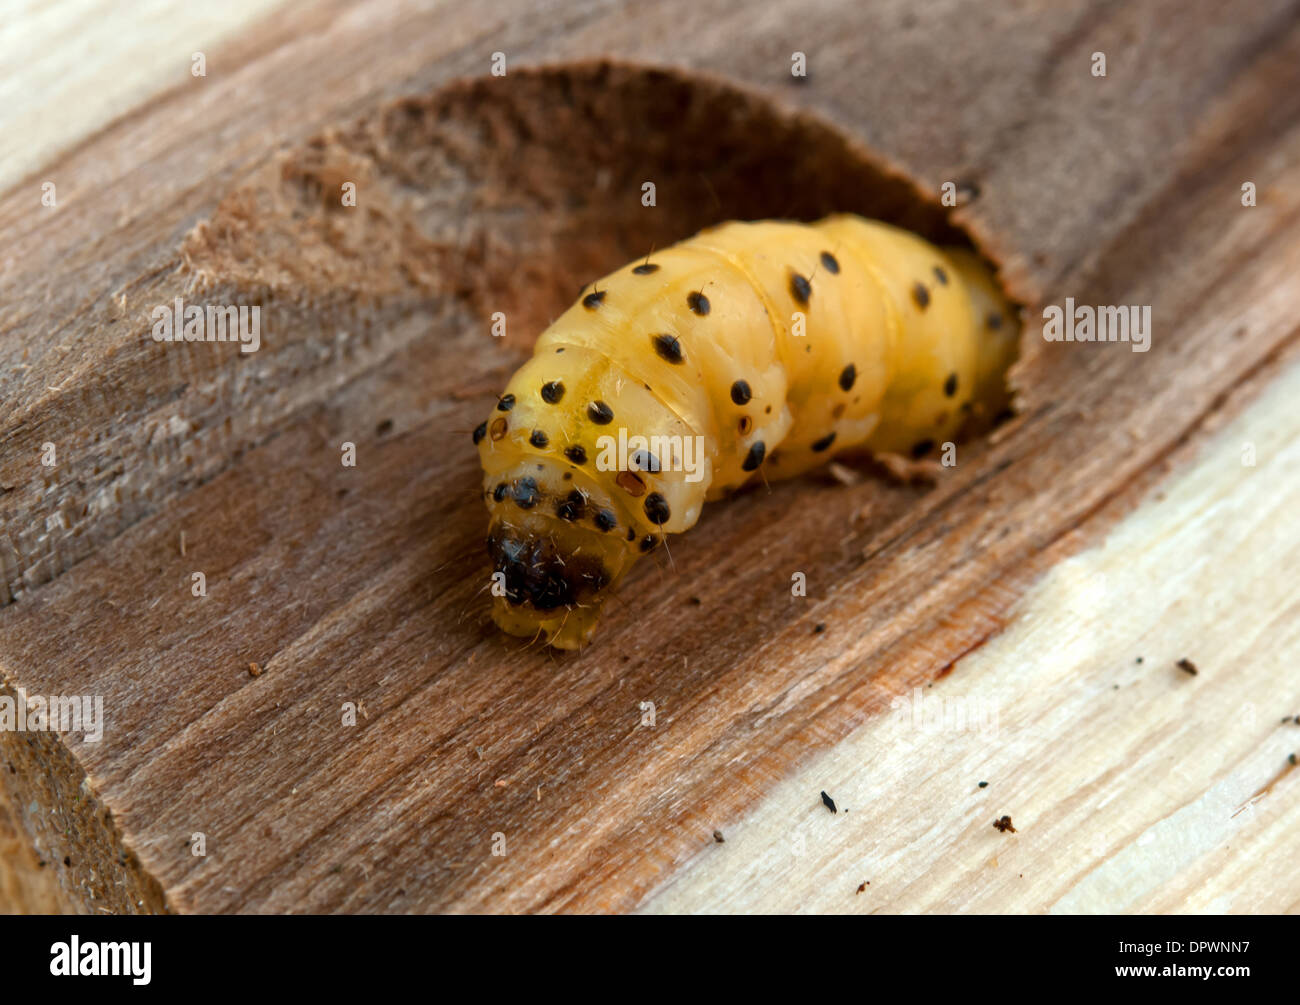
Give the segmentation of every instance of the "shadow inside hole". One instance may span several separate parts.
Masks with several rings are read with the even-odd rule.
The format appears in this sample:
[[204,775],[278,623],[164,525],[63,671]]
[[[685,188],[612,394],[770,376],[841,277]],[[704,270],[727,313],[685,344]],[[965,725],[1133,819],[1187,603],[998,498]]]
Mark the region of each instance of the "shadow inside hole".
[[948,221],[945,210],[831,127],[808,116],[775,109],[767,99],[712,79],[672,71],[600,63],[514,71],[506,78],[482,78],[455,84],[431,97],[405,100],[389,110],[384,132],[392,140],[414,131],[430,141],[424,163],[435,176],[407,181],[451,196],[427,200],[426,211],[445,217],[425,233],[445,228],[447,215],[455,217],[457,240],[445,263],[454,291],[484,317],[502,310],[529,340],[572,303],[585,283],[724,220],[787,219],[812,221],[834,212],[850,212],[895,223],[938,243],[971,245],[967,235]]

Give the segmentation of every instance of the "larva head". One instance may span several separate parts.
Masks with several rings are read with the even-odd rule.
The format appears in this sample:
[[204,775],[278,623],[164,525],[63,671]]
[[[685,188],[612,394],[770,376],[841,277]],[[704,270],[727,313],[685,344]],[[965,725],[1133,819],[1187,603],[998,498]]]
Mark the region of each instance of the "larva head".
[[580,526],[557,525],[554,521],[508,512],[503,508],[493,514],[486,543],[493,568],[493,620],[510,635],[541,639],[560,649],[577,649],[588,640],[598,619],[601,606],[631,564],[631,556],[622,542]]
[[[490,416],[475,432],[484,471],[484,497],[490,512],[488,547],[493,572],[494,621],[510,634],[544,639],[557,648],[576,649],[591,636],[602,604],[639,557],[659,545],[663,537],[695,522],[711,472],[707,458],[693,457],[696,481],[670,464],[687,446],[680,434],[685,427],[643,384],[634,383],[602,353],[571,344],[545,348],[516,373]],[[660,430],[679,434],[640,450],[626,442],[629,430]]]
[[487,546],[492,568],[493,619],[506,633],[530,639],[539,639],[561,649],[578,649],[591,637],[603,604],[635,561],[638,554],[599,483],[567,463],[536,453],[494,448],[484,453],[485,495],[490,515]]

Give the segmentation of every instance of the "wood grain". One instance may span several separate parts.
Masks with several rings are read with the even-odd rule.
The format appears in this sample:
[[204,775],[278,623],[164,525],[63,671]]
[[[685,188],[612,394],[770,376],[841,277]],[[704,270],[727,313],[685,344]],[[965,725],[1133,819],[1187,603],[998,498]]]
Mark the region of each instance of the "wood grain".
[[[0,672],[9,691],[103,695],[110,725],[102,742],[2,733],[11,806],[50,867],[63,910],[286,911],[628,910],[645,902],[794,772],[1004,630],[1033,580],[1099,535],[1214,428],[1235,392],[1267,386],[1296,338],[1300,22],[1294,4],[1019,5],[992,12],[961,4],[768,3],[758,12],[698,0],[688,4],[501,5],[500,13],[389,4],[292,6],[244,29],[213,56],[221,72],[157,95],[0,196],[5,256],[0,288],[0,601]],[[1018,418],[987,442],[969,445],[934,490],[871,479],[847,488],[813,476],[711,508],[665,563],[628,583],[591,649],[570,658],[518,647],[487,622],[476,464],[466,433],[535,333],[522,323],[502,347],[488,337],[484,309],[498,299],[531,323],[618,254],[725,214],[813,213],[836,193],[828,167],[904,169],[931,195],[950,179],[978,194],[953,217],[1002,263],[1005,279],[1026,301],[1153,305],[1153,349],[1025,341]],[[272,338],[250,358],[222,346],[160,347],[148,339],[148,309],[178,294],[266,304]],[[667,207],[647,218],[602,189],[647,174],[671,180]],[[355,170],[368,202],[352,217],[331,211],[320,194]],[[507,78],[463,86],[455,77],[485,74],[493,50],[510,56]],[[60,180],[60,207],[43,211],[31,192],[46,175]],[[676,67],[672,74],[589,63],[604,55]],[[980,903],[1043,910],[1060,891]],[[1132,743],[1157,742],[1160,719],[1134,717]],[[927,889],[894,909],[957,905]],[[792,50],[810,53],[808,82],[789,77]],[[790,572],[808,575],[809,598],[789,597]],[[1095,50],[1110,53],[1106,79],[1087,72]],[[339,465],[342,442],[358,444],[358,467]],[[1241,182],[1258,185],[1260,205],[1241,207]],[[345,701],[363,706],[356,727],[340,724]],[[1020,753],[1032,762],[1052,741],[1038,736]],[[205,572],[207,598],[190,595],[192,572]],[[58,467],[38,463],[45,442],[59,447]],[[596,128],[554,96],[565,87]],[[207,856],[190,854],[193,833],[206,834]]]

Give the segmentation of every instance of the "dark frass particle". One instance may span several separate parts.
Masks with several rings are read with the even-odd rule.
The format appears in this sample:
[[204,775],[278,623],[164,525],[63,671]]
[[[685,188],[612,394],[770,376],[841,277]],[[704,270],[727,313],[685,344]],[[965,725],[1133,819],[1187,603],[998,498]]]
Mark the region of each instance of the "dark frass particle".
[[684,362],[684,357],[680,341],[676,336],[669,333],[663,333],[651,336],[651,341],[656,353],[663,359],[670,363],[677,365]]
[[710,303],[706,296],[701,292],[696,291],[689,294],[687,298],[687,303],[692,312],[700,316],[708,315],[710,311]]
[[599,425],[605,425],[610,423],[614,419],[614,414],[611,408],[603,401],[597,400],[588,405],[587,412],[589,419],[593,422]]
[[820,261],[827,271],[833,274],[838,274],[840,270],[839,264],[836,258],[828,251],[822,251],[820,254]]
[[652,492],[646,497],[643,507],[647,517],[653,524],[662,525],[670,519],[670,511],[667,501],[660,493]]
[[713,838],[714,842],[720,844],[725,842],[725,838],[720,830],[715,829],[713,832]]
[[1199,673],[1197,668],[1190,659],[1185,657],[1178,660],[1176,666],[1193,677]]
[[732,400],[735,404],[743,406],[751,400],[752,394],[749,384],[744,379],[738,379],[731,385],[730,394]]
[[1008,815],[1003,815],[1001,818],[993,822],[993,827],[1003,833],[1017,833],[1016,829],[1012,823],[1012,818]]
[[563,397],[565,389],[563,383],[559,381],[551,381],[542,385],[540,392],[543,401],[549,404],[557,404]]
[[751,472],[757,469],[762,463],[764,459],[766,450],[764,441],[756,441],[750,448],[742,464],[742,469],[747,472]]
[[384,419],[376,426],[376,435],[382,437],[391,431],[394,425],[393,420],[389,419]]
[[474,445],[476,445],[482,441],[486,434],[487,430],[487,422],[485,420],[474,429],[472,436]]
[[838,382],[841,389],[846,392],[852,389],[856,380],[856,366],[850,362],[842,371],[839,377]]
[[514,394],[506,394],[499,399],[497,407],[499,411],[508,412],[514,407],[516,400]]
[[565,457],[573,463],[577,465],[585,464],[587,457],[585,449],[580,445],[572,445],[565,448],[564,453]]
[[818,623],[814,626],[813,633],[818,634],[824,633],[826,627],[824,623]]
[[980,781],[977,786],[982,789],[987,787],[989,783],[986,781]]
[[582,303],[584,307],[589,310],[595,310],[601,305],[605,297],[605,291],[595,291],[583,297]]
[[811,294],[811,286],[809,280],[797,273],[792,273],[790,281],[790,286],[791,294],[795,301],[801,305],[805,305],[809,302]]
[[529,439],[529,443],[533,446],[540,449],[545,448],[549,442],[547,435],[541,429],[534,429],[530,435]]
[[837,813],[837,808],[833,799],[823,790],[820,794],[823,805],[827,808],[834,814]]

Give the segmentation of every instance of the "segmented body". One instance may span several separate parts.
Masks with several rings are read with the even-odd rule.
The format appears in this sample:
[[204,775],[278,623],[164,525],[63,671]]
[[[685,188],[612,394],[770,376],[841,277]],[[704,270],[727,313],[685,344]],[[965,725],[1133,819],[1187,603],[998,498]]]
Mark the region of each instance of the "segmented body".
[[1005,406],[1005,370],[1014,357],[1020,322],[983,261],[966,249],[940,248],[903,229],[849,215],[836,215],[811,225],[783,222],[731,223],[715,227],[600,279],[539,337],[533,358],[515,374],[489,418],[475,432],[485,474],[485,494],[492,520],[488,543],[498,582],[493,616],[505,630],[573,649],[589,638],[603,599],[641,555],[695,524],[704,505],[759,477],[773,480],[800,474],[848,448],[926,457],[978,417],[988,417]]

